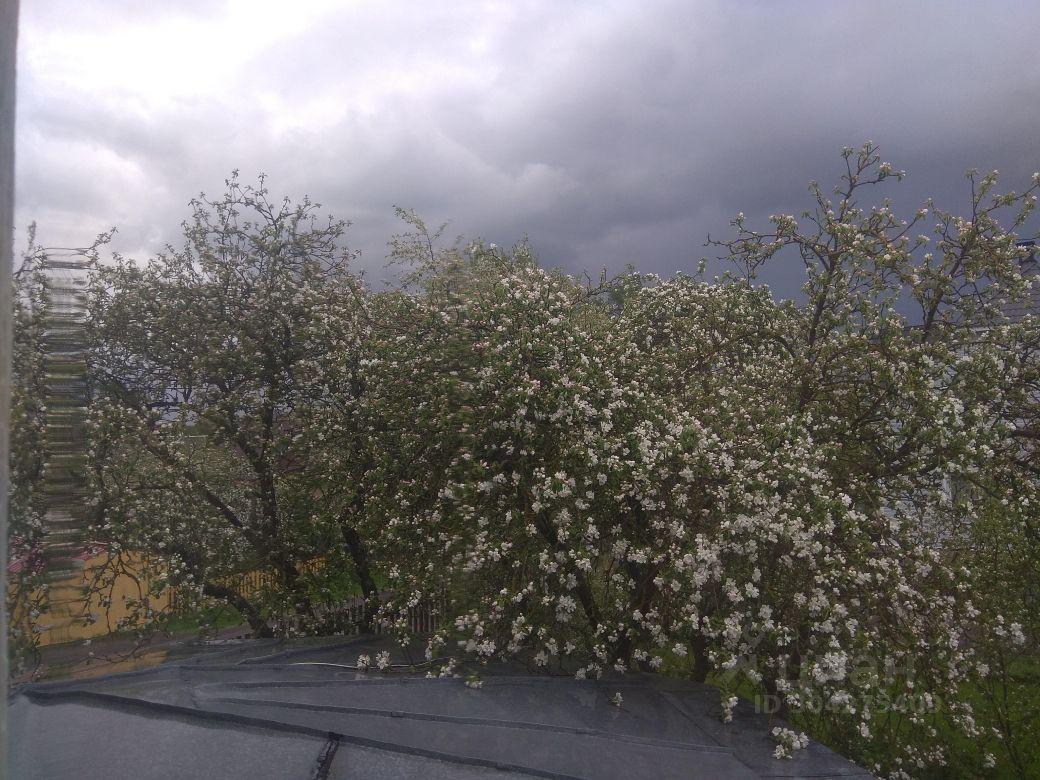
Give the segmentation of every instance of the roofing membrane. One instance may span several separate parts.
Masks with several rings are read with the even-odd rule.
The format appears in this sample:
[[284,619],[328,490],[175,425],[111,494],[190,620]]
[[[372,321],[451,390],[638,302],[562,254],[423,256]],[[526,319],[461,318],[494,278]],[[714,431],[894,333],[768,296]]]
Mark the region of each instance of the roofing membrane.
[[[592,680],[529,673],[520,663],[461,668],[462,677],[428,678],[387,638],[363,636],[344,641],[253,640],[141,671],[89,679],[25,685],[16,692],[10,709],[12,778],[325,778],[605,778],[868,778],[870,774],[820,744],[812,743],[789,760],[775,760],[769,730],[780,723],[741,701],[730,724],[721,723],[718,688],[641,672]],[[372,655],[390,649],[396,668],[388,673],[351,669],[360,653]],[[464,674],[478,668],[483,682],[478,689],[466,685]]]

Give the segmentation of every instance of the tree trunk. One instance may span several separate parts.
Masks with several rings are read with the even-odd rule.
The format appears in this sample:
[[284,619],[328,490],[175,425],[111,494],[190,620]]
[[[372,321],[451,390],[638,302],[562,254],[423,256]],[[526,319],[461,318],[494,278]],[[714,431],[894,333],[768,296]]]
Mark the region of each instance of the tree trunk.
[[254,638],[270,638],[275,635],[261,615],[257,607],[233,589],[218,583],[208,582],[203,585],[203,595],[224,601],[237,610],[245,617],[253,633]]
[[314,607],[310,595],[300,584],[300,573],[296,565],[291,561],[283,558],[277,562],[277,568],[287,591],[292,595],[293,603],[294,617],[305,616],[314,617]]
[[372,629],[375,610],[378,603],[378,591],[377,586],[372,575],[367,547],[357,530],[346,521],[341,521],[341,528],[346,549],[351,559],[365,598],[366,602],[361,628],[366,632]]
[[701,683],[705,683],[711,671],[711,664],[708,656],[706,639],[698,633],[691,643],[691,652],[693,663],[692,676],[695,681]]

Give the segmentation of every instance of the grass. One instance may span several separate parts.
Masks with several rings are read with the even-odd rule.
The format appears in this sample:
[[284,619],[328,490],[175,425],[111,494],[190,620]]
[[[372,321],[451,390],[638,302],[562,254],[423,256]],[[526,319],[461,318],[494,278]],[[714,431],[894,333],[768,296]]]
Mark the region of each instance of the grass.
[[197,632],[205,629],[216,630],[245,624],[246,622],[239,612],[229,605],[215,605],[202,608],[194,612],[179,616],[170,619],[166,626],[167,631],[174,634]]

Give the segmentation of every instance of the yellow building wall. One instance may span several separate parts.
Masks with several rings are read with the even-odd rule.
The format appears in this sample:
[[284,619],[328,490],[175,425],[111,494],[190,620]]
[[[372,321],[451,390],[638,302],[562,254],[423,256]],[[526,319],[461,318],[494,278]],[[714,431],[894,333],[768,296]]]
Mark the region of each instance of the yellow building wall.
[[[105,635],[116,629],[120,620],[131,614],[125,603],[128,598],[139,600],[148,594],[148,582],[139,576],[119,575],[105,595],[111,599],[111,605],[107,607],[101,605],[102,594],[92,593],[88,604],[81,589],[90,583],[94,574],[107,563],[107,554],[103,553],[86,561],[80,575],[50,583],[51,608],[36,619],[40,647],[44,646],[88,639]],[[158,611],[169,607],[174,594],[168,589],[152,600],[152,609]],[[133,564],[141,559],[129,556],[131,570],[139,568]],[[85,615],[93,614],[97,619],[93,622],[85,621]],[[129,559],[124,553],[124,561]]]
[[[86,560],[82,571],[77,576],[51,583],[50,588],[51,609],[35,619],[39,647],[102,637],[116,630],[121,619],[129,616],[131,611],[126,605],[127,598],[139,600],[148,593],[148,580],[135,572],[134,576],[120,575],[105,594],[91,593],[88,604],[81,589],[91,583],[97,570],[104,567],[108,561],[107,552]],[[250,571],[228,579],[225,583],[243,595],[251,596],[276,580],[268,571]],[[157,612],[171,608],[176,600],[176,589],[168,588],[152,601],[151,608]],[[141,556],[123,552],[123,563],[132,571],[143,569]],[[319,557],[301,566],[304,571],[314,571],[324,566],[324,560]],[[102,594],[111,598],[111,605],[107,607],[101,605]],[[89,623],[84,617],[92,613],[97,619]]]

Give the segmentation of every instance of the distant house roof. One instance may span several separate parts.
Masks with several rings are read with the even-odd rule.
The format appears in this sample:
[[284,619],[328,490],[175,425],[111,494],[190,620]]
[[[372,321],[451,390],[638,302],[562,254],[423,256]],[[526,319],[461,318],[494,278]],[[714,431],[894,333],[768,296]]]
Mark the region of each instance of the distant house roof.
[[[742,701],[729,724],[720,722],[718,688],[643,673],[594,681],[531,674],[514,665],[481,666],[482,686],[475,690],[459,678],[426,678],[422,670],[397,669],[388,674],[351,669],[358,656],[395,647],[385,638],[361,637],[337,642],[258,640],[144,671],[78,681],[23,686],[11,702],[12,776],[22,778],[171,777],[376,779],[381,778],[620,778],[706,778],[821,777],[866,779],[869,773],[815,742],[789,760],[774,760],[769,718]],[[620,692],[620,707],[611,701]]]
[[1021,262],[1022,275],[1033,281],[1032,287],[1029,296],[1023,301],[1008,305],[1004,308],[1004,312],[1011,321],[1019,321],[1028,315],[1040,317],[1040,258],[1037,254],[1036,240],[1020,241],[1017,246],[1029,249],[1029,253]]

